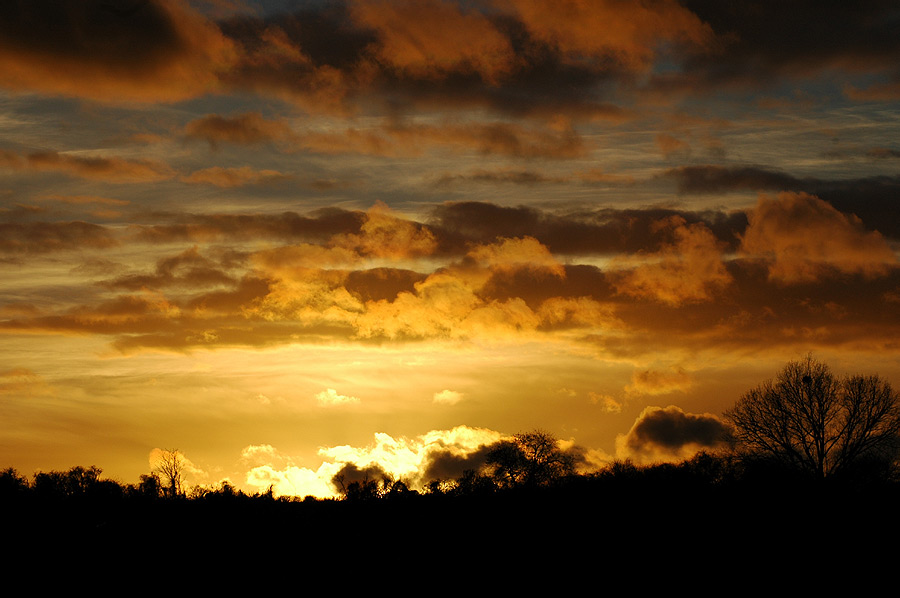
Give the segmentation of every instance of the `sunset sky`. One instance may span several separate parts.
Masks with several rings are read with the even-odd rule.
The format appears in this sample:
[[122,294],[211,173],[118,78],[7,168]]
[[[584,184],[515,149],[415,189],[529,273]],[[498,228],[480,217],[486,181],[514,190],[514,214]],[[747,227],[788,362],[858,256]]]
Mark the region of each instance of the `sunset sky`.
[[480,446],[517,432],[543,428],[579,451],[582,472],[625,457],[641,463],[682,458],[714,445],[722,413],[744,392],[810,352],[838,373],[877,373],[900,387],[900,10],[896,2],[601,0],[197,0],[34,0],[0,3],[0,462],[25,474],[92,464],[125,484],[150,471],[159,449],[179,449],[189,461],[189,484],[214,484],[224,479],[249,492],[329,496],[331,477],[345,464],[376,465],[415,484],[425,476],[457,477]]

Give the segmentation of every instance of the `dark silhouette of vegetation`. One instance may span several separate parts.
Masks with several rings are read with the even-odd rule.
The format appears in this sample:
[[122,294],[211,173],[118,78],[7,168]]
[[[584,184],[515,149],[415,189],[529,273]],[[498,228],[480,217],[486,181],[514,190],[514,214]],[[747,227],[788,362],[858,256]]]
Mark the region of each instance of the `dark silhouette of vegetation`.
[[556,439],[547,432],[537,430],[532,432],[516,434],[513,439],[499,442],[488,451],[486,463],[491,476],[501,487],[508,488],[520,486],[532,487],[550,484],[574,473],[574,457],[560,449]]
[[747,392],[733,407],[725,412],[725,418],[732,425],[735,446],[746,461],[769,461],[771,472],[780,469],[817,478],[873,476],[882,478],[888,476],[900,448],[900,400],[889,384],[876,376],[853,375],[839,380],[826,365],[808,357],[804,361],[788,363],[776,377]]
[[185,457],[176,449],[166,449],[161,452],[157,461],[154,472],[164,484],[162,489],[165,494],[170,497],[180,497],[184,496],[184,477],[186,466]]
[[[576,473],[577,456],[546,431],[527,432],[479,449],[480,459],[459,462],[470,467],[453,479],[397,480],[377,466],[345,465],[332,480],[339,499],[276,497],[271,487],[260,493],[245,493],[229,481],[186,489],[183,479],[159,467],[130,485],[103,478],[98,467],[74,467],[66,471],[39,472],[28,478],[12,468],[0,471],[0,508],[5,515],[5,538],[32,538],[67,555],[91,540],[130,556],[125,547],[140,546],[152,559],[171,547],[176,537],[204,539],[204,550],[244,555],[243,549],[287,541],[293,561],[322,564],[352,552],[365,561],[396,566],[396,555],[417,560],[424,571],[450,556],[464,555],[472,563],[496,562],[498,546],[538,548],[541,566],[571,567],[570,559],[590,553],[585,568],[616,554],[691,554],[724,561],[734,554],[765,554],[766,561],[790,561],[801,544],[828,545],[830,553],[841,553],[849,545],[860,559],[872,556],[872,536],[889,537],[900,531],[900,516],[895,507],[900,496],[900,479],[889,474],[896,449],[889,436],[896,398],[888,385],[874,377],[834,381],[825,367],[811,361],[787,366],[779,378],[746,394],[728,414],[743,413],[748,398],[766,397],[791,383],[798,396],[824,401],[816,389],[834,389],[836,405],[888,405],[851,415],[834,407],[831,422],[850,421],[837,430],[859,430],[850,442],[829,443],[838,456],[825,455],[823,469],[813,468],[807,476],[796,473],[810,466],[777,451],[769,453],[738,442],[739,451],[701,452],[682,462],[645,465],[619,459],[596,471]],[[886,425],[849,425],[874,419]],[[176,460],[176,474],[183,473],[184,461]],[[846,464],[830,466],[842,454]]]

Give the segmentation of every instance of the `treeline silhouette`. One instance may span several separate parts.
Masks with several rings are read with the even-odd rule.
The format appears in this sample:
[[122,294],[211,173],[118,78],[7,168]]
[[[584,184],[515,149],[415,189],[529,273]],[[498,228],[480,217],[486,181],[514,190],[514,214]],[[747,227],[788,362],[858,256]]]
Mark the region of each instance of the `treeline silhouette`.
[[[37,472],[29,479],[11,467],[0,472],[0,499],[7,545],[23,539],[52,539],[53,551],[75,550],[86,542],[109,551],[126,544],[144,551],[164,551],[190,538],[203,538],[204,551],[222,552],[281,539],[290,544],[293,557],[313,563],[350,551],[385,564],[399,552],[420,563],[461,554],[491,560],[504,550],[532,550],[562,566],[569,559],[587,559],[586,554],[559,552],[560,547],[593,546],[598,559],[624,553],[660,553],[676,559],[699,553],[725,567],[734,555],[765,554],[768,559],[794,559],[798,550],[821,545],[832,558],[839,553],[846,563],[883,556],[879,538],[894,538],[900,529],[897,425],[899,421],[896,393],[876,378],[835,380],[823,365],[810,359],[788,365],[776,378],[747,393],[725,417],[731,427],[725,450],[699,453],[681,462],[643,465],[620,459],[595,472],[576,472],[576,459],[549,434],[538,429],[483,448],[478,465],[453,478],[432,477],[423,485],[392,477],[376,467],[345,466],[332,480],[339,497],[327,499],[276,496],[272,490],[248,494],[228,482],[186,490],[155,471],[128,485],[102,477],[98,467],[74,467],[66,471]],[[771,429],[759,428],[757,415],[764,415]],[[796,408],[811,419],[799,426]],[[168,451],[168,464],[177,463],[177,451]],[[840,438],[851,430],[854,438]]]
[[[803,475],[782,463],[768,460],[745,460],[732,453],[700,453],[682,462],[639,465],[627,460],[614,462],[596,472],[582,473],[563,471],[535,482],[533,471],[512,482],[507,467],[467,471],[455,480],[432,480],[419,490],[413,489],[405,481],[385,475],[345,483],[338,498],[275,496],[271,488],[267,492],[247,493],[226,481],[212,487],[198,486],[181,495],[170,496],[155,474],[143,475],[137,483],[125,484],[101,477],[101,468],[76,466],[66,471],[37,472],[30,480],[11,467],[0,473],[0,500],[6,513],[17,513],[20,521],[35,518],[31,523],[39,527],[56,526],[77,528],[85,532],[122,528],[159,519],[202,522],[207,514],[214,523],[218,514],[227,511],[229,519],[261,515],[333,514],[342,517],[355,513],[426,513],[434,509],[434,515],[461,514],[540,506],[530,519],[533,524],[555,506],[568,510],[584,507],[633,511],[649,507],[666,509],[685,508],[692,510],[701,501],[708,515],[734,515],[733,508],[765,498],[765,505],[754,505],[753,512],[793,496],[836,502],[857,496],[873,501],[900,496],[900,479],[893,475],[882,476],[883,469],[860,471],[860,475],[826,481]],[[523,467],[539,469],[542,465],[530,463]]]
[[878,541],[900,534],[900,482],[893,478],[821,480],[800,476],[778,463],[742,460],[731,454],[700,453],[685,461],[644,466],[621,460],[593,473],[566,473],[540,483],[511,483],[490,473],[469,470],[456,480],[434,480],[419,491],[389,477],[350,482],[339,499],[323,499],[276,496],[271,492],[247,493],[225,482],[213,487],[195,488],[183,495],[167,496],[156,477],[148,474],[132,485],[101,478],[97,467],[36,473],[30,481],[11,468],[0,473],[0,507],[4,515],[4,542],[24,555],[37,554],[56,561],[78,555],[140,570],[137,563],[163,555],[201,552],[205,559],[222,562],[277,560],[335,572],[347,566],[391,570],[401,563],[418,571],[460,560],[476,565],[501,559],[539,559],[535,576],[554,570],[596,566],[596,560],[614,560],[626,555],[642,560],[617,564],[615,571],[639,574],[634,568],[646,561],[687,566],[700,557],[704,566],[728,570],[752,556],[789,562],[801,546],[826,546],[830,560],[840,555],[844,567],[886,555]]

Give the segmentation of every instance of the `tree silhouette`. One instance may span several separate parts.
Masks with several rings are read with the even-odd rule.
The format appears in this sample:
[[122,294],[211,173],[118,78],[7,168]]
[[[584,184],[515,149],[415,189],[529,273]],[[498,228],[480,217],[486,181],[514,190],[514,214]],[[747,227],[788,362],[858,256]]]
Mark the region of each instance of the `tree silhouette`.
[[773,380],[767,381],[743,395],[733,407],[725,412],[725,418],[732,426],[734,440],[739,450],[747,457],[761,457],[821,479],[848,474],[873,465],[882,466],[892,464],[900,447],[900,400],[889,384],[876,376],[851,376],[838,380],[826,365],[808,357],[804,361],[788,363]]
[[502,487],[531,486],[544,485],[574,472],[574,457],[559,448],[557,440],[549,433],[539,430],[530,432],[516,434],[512,439],[496,443],[487,453],[486,464],[497,483]]
[[182,454],[176,449],[171,450],[165,449],[160,452],[154,470],[164,484],[163,488],[166,495],[171,498],[180,497],[184,495],[184,476],[186,468],[186,460]]
[[94,466],[89,467],[75,466],[66,471],[60,471],[40,472],[34,475],[34,490],[44,496],[69,497],[85,495],[100,483],[99,477],[103,470]]

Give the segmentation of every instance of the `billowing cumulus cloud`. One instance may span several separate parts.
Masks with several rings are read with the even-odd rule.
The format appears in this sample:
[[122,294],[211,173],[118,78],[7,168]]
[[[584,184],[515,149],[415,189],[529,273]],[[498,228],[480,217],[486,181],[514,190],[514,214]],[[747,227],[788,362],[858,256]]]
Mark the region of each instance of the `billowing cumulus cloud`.
[[715,450],[724,447],[727,428],[718,418],[710,414],[693,414],[684,412],[681,408],[672,405],[665,408],[657,407],[648,407],[643,410],[628,433],[617,438],[617,458],[630,458],[640,463],[650,463],[683,460],[702,450]]
[[[87,253],[71,274],[82,278],[81,298],[58,298],[56,304],[24,302],[11,293],[3,308],[3,330],[108,336],[117,351],[186,351],[333,341],[361,343],[422,341],[559,342],[571,350],[632,357],[653,351],[663,337],[696,348],[747,342],[758,346],[774,335],[783,344],[869,342],[880,346],[895,327],[885,309],[866,309],[863,295],[888,301],[900,288],[890,264],[875,271],[873,261],[816,267],[854,277],[862,295],[849,294],[820,277],[820,301],[792,291],[768,271],[795,273],[783,261],[795,255],[783,250],[779,266],[774,253],[745,253],[723,262],[728,237],[734,250],[748,232],[777,230],[788,204],[754,215],[754,228],[748,228],[748,212],[692,212],[660,209],[557,212],[480,203],[443,204],[426,223],[408,219],[379,205],[367,212],[330,209],[310,214],[162,214],[158,225],[109,228],[83,223],[40,223],[45,211],[21,207],[0,213],[8,260],[22,260],[34,253],[74,249]],[[859,228],[853,219],[801,197],[802,226],[813,227],[826,243],[863,246],[878,235]],[[185,248],[130,269],[90,253],[109,247],[127,247],[158,254],[157,244],[188,242]],[[657,380],[650,374],[629,384],[629,396],[685,389],[689,379]],[[578,263],[594,255],[601,257],[603,266]],[[520,236],[498,235],[504,231],[534,233]],[[827,262],[836,255],[830,250],[819,257]]]
[[718,194],[739,191],[791,191],[813,195],[829,203],[839,210],[860,217],[868,228],[877,230],[893,238],[900,238],[900,223],[893,217],[895,209],[895,199],[900,189],[900,177],[884,175],[845,179],[831,179],[811,177],[797,177],[777,168],[757,165],[741,166],[695,165],[669,169],[662,175],[675,181],[680,194]]
[[832,272],[857,273],[872,276],[884,275],[898,263],[896,256],[879,233],[865,230],[860,219],[840,212],[819,198],[803,193],[784,192],[775,197],[761,196],[755,209],[748,213],[749,225],[742,239],[741,250],[748,255],[761,257],[768,261],[770,279],[786,283],[810,282]]
[[480,294],[485,285],[497,274],[527,271],[543,272],[552,277],[564,277],[565,272],[561,264],[536,239],[500,239],[494,244],[476,246],[470,250],[464,261],[456,265],[436,271],[423,280],[414,284],[414,292],[400,292],[393,301],[380,301],[367,303],[365,312],[355,322],[362,337],[386,336],[390,338],[461,338],[502,336],[506,334],[533,331],[540,325],[540,318],[521,298],[511,297],[504,300],[488,299]]
[[386,205],[379,202],[368,211],[358,234],[337,235],[332,240],[332,244],[338,247],[357,251],[362,255],[397,259],[409,257],[428,256],[436,250],[436,241],[431,231],[415,222],[395,216]]
[[565,276],[564,268],[545,246],[535,239],[530,237],[522,238],[498,238],[495,244],[476,246],[466,256],[477,262],[487,263],[492,270],[504,271],[525,269],[534,270],[543,270],[561,278]]
[[[651,298],[667,304],[676,305],[687,302],[712,300],[716,291],[728,285],[732,279],[723,262],[722,247],[707,227],[700,223],[689,225],[681,217],[672,217],[657,224],[660,230],[670,230],[673,240],[656,253],[639,255],[636,259],[643,262],[622,272],[616,283],[619,292],[633,296]],[[632,259],[626,258],[621,261],[627,264]]]
[[489,446],[504,438],[503,434],[489,429],[458,426],[448,430],[434,430],[412,438],[396,438],[384,433],[375,433],[373,442],[365,446],[344,445],[320,448],[318,455],[325,460],[315,469],[298,466],[293,459],[280,453],[270,446],[251,446],[244,449],[241,457],[251,468],[247,474],[247,482],[257,489],[264,490],[271,486],[275,495],[331,497],[339,495],[342,481],[345,488],[351,483],[366,480],[378,482],[385,477],[402,481],[417,490],[430,480],[445,480],[460,477],[465,469],[477,469],[482,466]]

